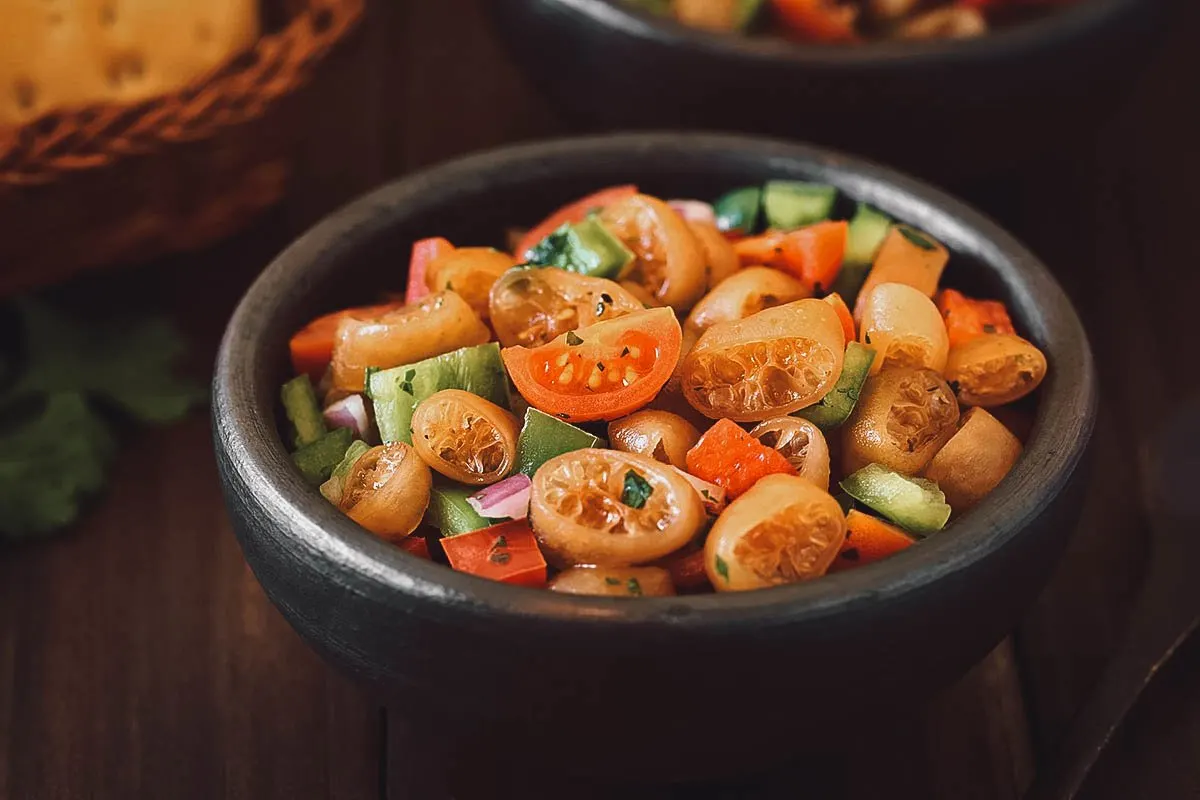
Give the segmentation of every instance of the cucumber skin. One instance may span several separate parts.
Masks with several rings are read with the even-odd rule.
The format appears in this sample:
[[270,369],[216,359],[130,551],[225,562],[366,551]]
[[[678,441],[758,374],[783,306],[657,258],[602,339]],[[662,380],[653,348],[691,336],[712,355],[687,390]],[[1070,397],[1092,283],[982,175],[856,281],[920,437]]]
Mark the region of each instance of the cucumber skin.
[[743,187],[724,194],[713,203],[718,229],[724,232],[735,232],[748,235],[756,231],[762,208],[762,189],[758,187]]
[[288,381],[281,386],[280,397],[286,414],[295,432],[295,445],[297,448],[319,441],[328,431],[312,382],[307,374],[302,374]]
[[877,253],[891,227],[892,219],[867,204],[860,202],[850,224],[844,261],[832,290],[840,294],[846,303],[853,307]]
[[352,431],[347,428],[337,428],[324,435],[321,439],[301,447],[292,456],[293,461],[308,482],[314,486],[319,486],[331,477],[333,470],[342,460],[353,439]]
[[442,537],[455,536],[488,527],[493,523],[480,515],[466,502],[466,498],[475,493],[475,489],[456,484],[444,483],[435,483],[431,492],[429,509],[428,513],[434,527],[438,528]]
[[847,346],[841,376],[833,389],[818,403],[793,414],[815,423],[824,433],[841,426],[853,412],[870,369],[876,355],[874,349],[851,341]]
[[[951,507],[945,503],[945,497],[936,483],[922,478],[906,476],[879,464],[870,464],[841,481],[839,485],[847,494],[919,539],[943,530],[951,514]],[[919,497],[898,497],[899,492],[919,495]],[[897,500],[904,502],[904,507],[897,508]]]
[[791,230],[827,220],[832,212],[838,192],[833,186],[795,181],[770,181],[764,187],[762,205],[768,228],[775,230]]
[[634,254],[592,215],[582,222],[575,224],[565,223],[532,248],[528,254],[528,264],[538,267],[556,267],[590,277],[613,278],[634,259]]
[[[417,405],[438,391],[452,388],[465,390],[506,408],[510,405],[507,374],[504,369],[498,344],[494,342],[458,350],[413,364],[379,371],[370,375],[370,395],[374,404],[377,426],[384,444],[400,441],[411,444],[411,420]],[[401,386],[411,383],[412,393]],[[406,378],[409,372],[414,373],[411,379]]]
[[521,472],[532,478],[538,468],[552,458],[574,450],[597,447],[605,447],[607,443],[602,439],[572,425],[531,407],[527,410],[521,432],[518,439],[515,472]]

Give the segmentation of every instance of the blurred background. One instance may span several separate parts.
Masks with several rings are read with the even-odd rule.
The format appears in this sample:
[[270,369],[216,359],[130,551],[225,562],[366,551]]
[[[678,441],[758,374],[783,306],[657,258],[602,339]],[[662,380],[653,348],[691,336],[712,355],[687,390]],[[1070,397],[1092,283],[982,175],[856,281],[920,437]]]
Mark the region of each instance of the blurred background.
[[[1195,114],[1200,6],[1181,2],[1153,21],[1138,4],[1091,0],[1114,16],[1043,35],[1025,8],[1011,25],[1032,27],[965,55],[931,40],[927,54],[889,55],[893,42],[844,45],[884,55],[800,59],[772,38],[760,52],[647,17],[649,38],[572,28],[566,16],[515,0],[0,0],[0,330],[0,638],[0,798],[435,798],[413,754],[420,734],[327,669],[272,609],[242,560],[221,503],[205,407],[207,383],[223,327],[242,292],[276,253],[325,214],[386,180],[470,151],[535,138],[631,127],[722,127],[811,140],[873,155],[944,185],[1001,221],[1050,266],[1076,302],[1092,337],[1104,393],[1084,518],[1051,585],[1015,636],[917,719],[881,720],[875,745],[735,785],[661,790],[647,797],[794,797],[799,774],[813,797],[1018,798],[1052,753],[1135,616],[1158,529],[1195,523],[1194,509],[1155,500],[1187,494],[1196,450],[1159,442],[1194,442],[1199,383],[1176,353],[1191,340],[1200,250],[1193,221],[1200,212],[1200,121]],[[1192,641],[1161,670],[1084,790],[1086,798],[1200,798],[1200,646]],[[458,797],[509,796],[484,776],[462,776]],[[1168,475],[1181,490],[1145,491]]]

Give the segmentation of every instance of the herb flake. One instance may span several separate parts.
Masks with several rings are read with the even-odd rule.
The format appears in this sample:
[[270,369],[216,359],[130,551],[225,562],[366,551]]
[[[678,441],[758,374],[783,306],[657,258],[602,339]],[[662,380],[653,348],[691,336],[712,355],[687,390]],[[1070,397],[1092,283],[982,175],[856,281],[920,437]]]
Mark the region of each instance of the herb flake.
[[621,499],[622,503],[634,509],[642,509],[653,492],[653,486],[642,476],[631,469],[626,472]]
[[416,378],[416,369],[410,369],[405,372],[404,380],[400,384],[400,390],[410,395],[415,395],[412,381]]
[[621,581],[617,578],[610,576],[605,578],[606,584],[614,586],[620,585]]
[[719,555],[715,557],[715,565],[717,573],[723,578],[726,583],[730,581],[728,565]]
[[572,331],[568,331],[566,335],[566,341],[568,346],[578,346],[583,344],[584,340]]
[[628,579],[627,588],[629,594],[636,596],[640,596],[644,593],[637,578],[632,577]]
[[922,250],[931,251],[936,249],[936,245],[922,234],[906,226],[898,226],[897,229],[905,239]]

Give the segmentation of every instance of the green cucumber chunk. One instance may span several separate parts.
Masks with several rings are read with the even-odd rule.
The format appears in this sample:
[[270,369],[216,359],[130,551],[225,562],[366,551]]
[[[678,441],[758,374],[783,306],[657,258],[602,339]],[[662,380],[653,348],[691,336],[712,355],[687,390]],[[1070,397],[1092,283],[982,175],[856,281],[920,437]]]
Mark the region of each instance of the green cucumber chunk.
[[330,478],[333,470],[342,460],[353,439],[353,434],[349,428],[338,428],[327,433],[316,441],[300,447],[291,457],[307,482],[314,486],[319,486]]
[[853,498],[919,538],[942,530],[951,515],[951,508],[945,501],[945,496],[936,483],[926,479],[907,476],[878,464],[870,464],[841,481],[840,487]]
[[517,446],[516,471],[532,477],[538,468],[547,461],[559,455],[581,449],[607,446],[604,440],[568,423],[531,407],[527,410]]
[[328,432],[317,397],[311,381],[307,374],[302,374],[286,382],[281,389],[281,400],[287,417],[295,433],[295,446],[299,447],[313,443],[320,439]]
[[413,364],[372,372],[369,377],[369,395],[373,401],[377,425],[383,442],[387,444],[400,441],[411,444],[411,423],[413,414],[418,404],[433,394],[444,389],[463,389],[508,409],[510,401],[507,376],[502,363],[499,346],[496,342],[457,350]]
[[736,30],[744,30],[750,26],[757,18],[764,4],[764,0],[738,0],[735,11],[734,25]]
[[588,276],[613,278],[634,258],[633,253],[592,215],[582,222],[574,224],[567,223],[550,234],[530,250],[526,262],[538,266],[553,266]]
[[880,248],[890,229],[892,221],[888,216],[861,201],[849,225],[846,251],[842,268],[831,290],[840,294],[852,308]]
[[876,354],[874,349],[855,342],[847,343],[841,375],[833,389],[818,403],[798,411],[795,415],[809,420],[818,426],[823,432],[827,432],[843,424],[853,411]]
[[832,212],[837,193],[833,186],[795,181],[770,181],[765,186],[763,193],[763,206],[768,228],[783,231],[791,230],[827,220]]
[[714,210],[718,229],[724,232],[734,232],[746,235],[754,233],[758,225],[762,201],[762,189],[758,187],[745,187],[728,192],[714,202]]
[[438,480],[432,488],[427,516],[427,521],[439,530],[444,538],[488,527],[494,523],[478,514],[465,500],[479,489]]
[[334,468],[328,480],[321,484],[320,490],[322,495],[330,502],[336,505],[340,503],[344,489],[346,479],[357,460],[372,447],[361,440],[354,440],[348,447],[339,463]]

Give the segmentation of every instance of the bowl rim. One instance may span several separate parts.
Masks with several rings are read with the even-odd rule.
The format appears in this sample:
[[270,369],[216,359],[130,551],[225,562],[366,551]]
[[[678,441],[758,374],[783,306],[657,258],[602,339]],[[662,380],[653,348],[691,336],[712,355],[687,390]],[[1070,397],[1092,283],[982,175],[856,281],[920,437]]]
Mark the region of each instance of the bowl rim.
[[688,27],[670,19],[661,19],[624,5],[621,0],[538,0],[559,9],[639,40],[670,46],[685,46],[711,56],[753,62],[788,63],[797,67],[877,67],[891,69],[917,69],[951,60],[963,65],[1018,60],[1046,50],[1061,48],[1066,41],[1087,41],[1098,31],[1120,25],[1133,15],[1157,5],[1157,0],[1088,0],[1052,11],[1044,16],[971,39],[944,39],[920,41],[874,41],[864,45],[850,46],[800,42],[771,37],[753,37],[727,34]]
[[[392,601],[429,603],[486,622],[499,616],[534,618],[547,622],[623,626],[653,624],[717,634],[753,620],[757,626],[778,626],[871,609],[917,592],[989,558],[1019,539],[1065,487],[1084,456],[1094,423],[1097,398],[1096,374],[1087,335],[1069,299],[1042,263],[996,223],[943,191],[891,169],[823,147],[752,136],[699,133],[657,132],[543,140],[468,155],[388,183],[324,218],[278,255],[245,293],[228,324],[217,359],[213,382],[212,429],[227,491],[247,492],[247,510],[264,519],[281,545],[295,549],[296,556],[321,563],[324,577]],[[785,165],[812,178],[834,183],[841,193],[870,202],[904,221],[929,230],[953,250],[985,263],[1021,307],[1039,311],[1023,331],[1041,344],[1051,363],[1034,427],[1021,460],[999,488],[956,523],[952,533],[935,536],[891,558],[814,581],[750,592],[630,599],[576,596],[492,582],[414,556],[362,529],[325,500],[294,469],[275,426],[277,387],[268,381],[284,354],[266,351],[262,333],[287,305],[288,293],[308,291],[314,271],[330,276],[345,255],[435,199],[493,191],[488,175],[532,186],[556,170],[591,158],[680,153],[771,167]]]

